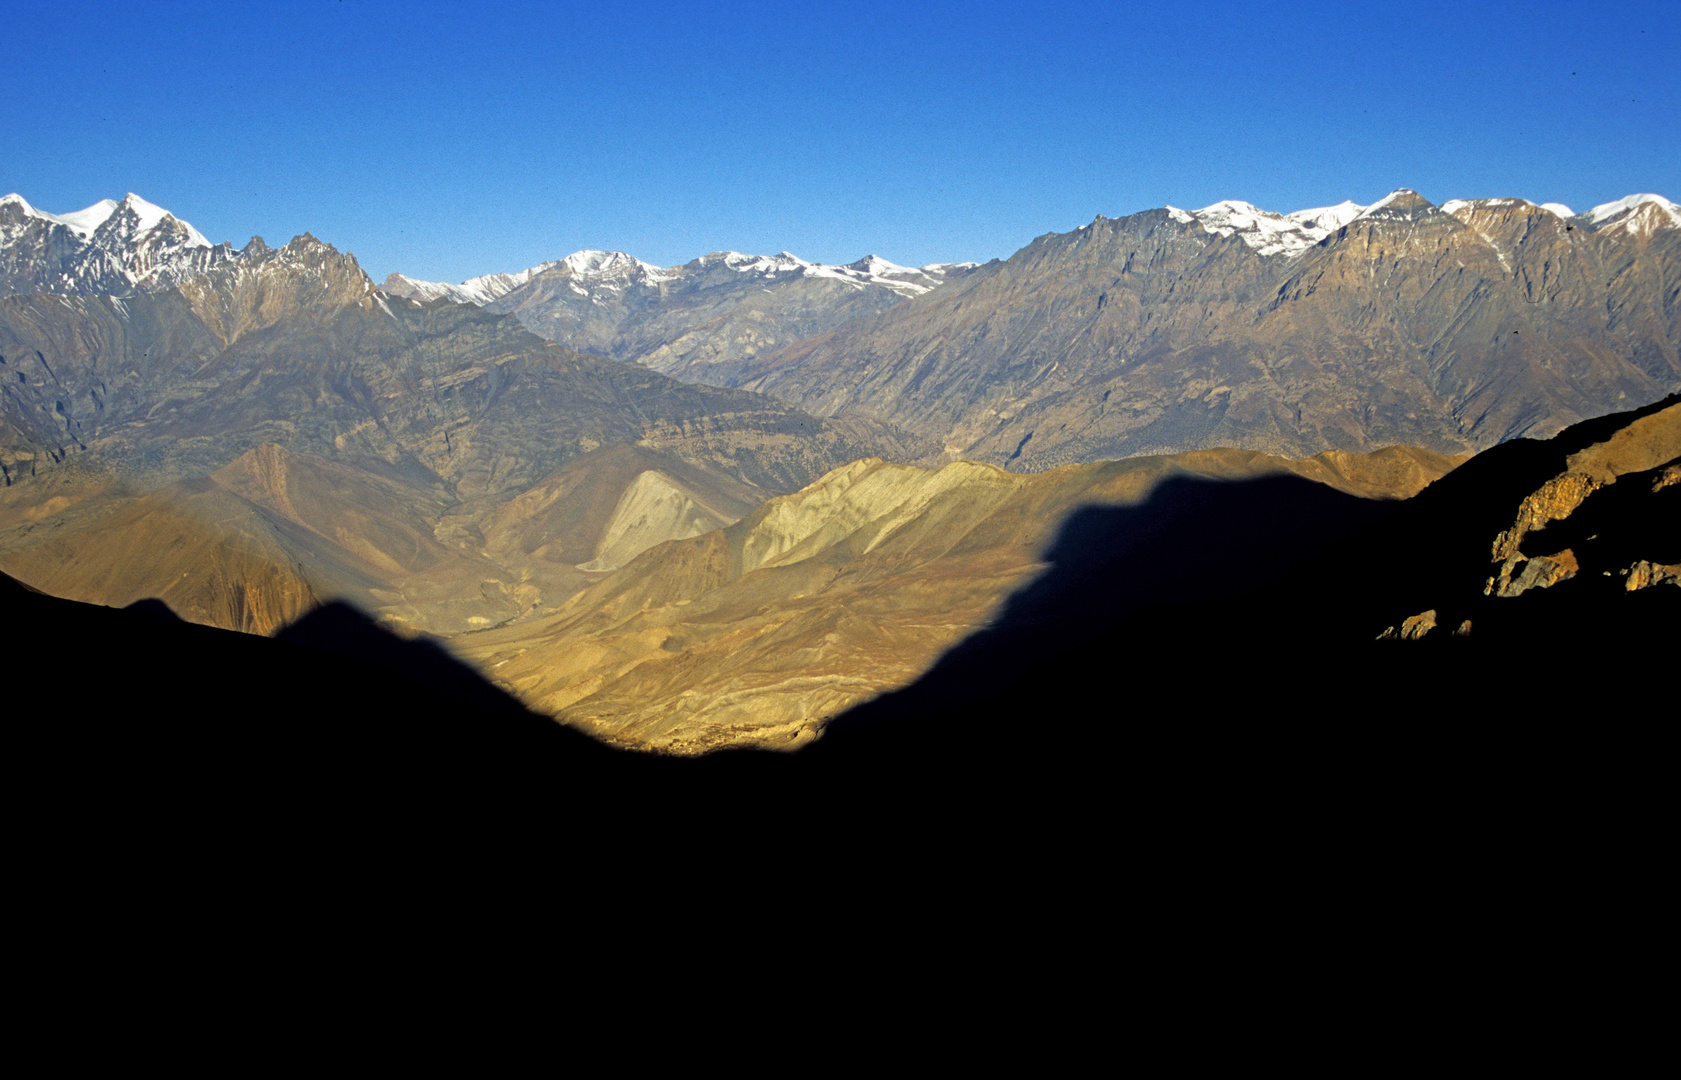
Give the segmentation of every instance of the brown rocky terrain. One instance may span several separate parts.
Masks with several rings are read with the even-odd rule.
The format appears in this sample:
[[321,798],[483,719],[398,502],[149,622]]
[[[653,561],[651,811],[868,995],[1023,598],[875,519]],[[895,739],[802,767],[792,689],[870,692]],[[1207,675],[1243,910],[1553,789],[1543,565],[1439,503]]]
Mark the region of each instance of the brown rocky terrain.
[[[936,774],[965,790],[984,789],[987,775],[1021,777],[1039,804],[1112,813],[1125,806],[1148,828],[1185,798],[1219,800],[1225,784],[1250,793],[1222,813],[1220,827],[1231,827],[1254,807],[1294,803],[1300,827],[1375,796],[1397,824],[1434,812],[1445,792],[1496,811],[1501,822],[1558,798],[1562,821],[1615,806],[1614,816],[1652,813],[1667,727],[1636,688],[1660,676],[1681,642],[1681,590],[1665,569],[1681,558],[1675,444],[1681,404],[1675,396],[1642,409],[1579,423],[1549,440],[1514,440],[1478,455],[1402,503],[1314,501],[1272,479],[1214,486],[1175,478],[1139,507],[1092,508],[1068,520],[1052,545],[1047,572],[1011,597],[990,625],[945,654],[920,680],[835,718],[805,754],[845,774],[891,746],[895,781],[911,806],[917,782]],[[1504,596],[1494,587],[1516,532],[1529,562],[1570,549],[1579,570]],[[1556,479],[1574,474],[1609,477],[1561,520]],[[1291,558],[1290,522],[1305,513],[1314,517],[1313,535],[1341,534],[1306,557]],[[1286,570],[1259,584],[1237,571],[1253,555]],[[1274,836],[1255,835],[1256,851],[1271,852]],[[1127,798],[1136,785],[1155,794],[1143,802]]]
[[[451,646],[528,704],[618,745],[688,754],[747,744],[793,749],[815,738],[827,719],[882,692],[910,683],[943,652],[987,624],[1007,597],[1047,570],[1046,550],[1072,513],[1082,508],[1134,506],[1148,502],[1169,481],[1190,478],[1223,483],[1288,476],[1364,499],[1402,499],[1449,471],[1457,462],[1427,452],[1392,448],[1369,455],[1330,453],[1304,460],[1277,459],[1251,451],[1216,450],[1068,467],[1036,475],[1014,474],[983,464],[959,462],[934,470],[867,459],[842,467],[797,493],[772,499],[732,526],[650,549],[616,573],[536,621],[456,638]],[[1305,551],[1328,540],[1304,513],[1297,539]],[[1257,560],[1239,575],[1256,583],[1282,568]],[[1185,581],[1172,591],[1182,597],[1196,594],[1198,585]],[[1204,577],[1221,580],[1227,570],[1210,567]]]
[[[718,527],[770,495],[795,489],[842,462],[873,452],[915,457],[914,446],[872,420],[819,420],[753,393],[685,385],[643,368],[573,352],[535,337],[511,318],[444,301],[422,304],[379,294],[351,258],[306,235],[277,250],[260,242],[182,282],[123,296],[22,294],[0,298],[0,563],[54,593],[116,605],[146,595],[182,604],[181,613],[228,627],[271,629],[320,598],[342,596],[411,629],[447,632],[500,623],[561,599],[655,543]],[[199,551],[144,566],[145,551]]]
[[[1598,611],[1668,593],[1681,557],[1649,536],[1674,494],[1673,409],[1575,426],[1551,444],[1512,439],[1461,466],[1433,450],[1369,449],[1385,431],[1433,432],[1450,450],[1653,393],[1673,366],[1673,233],[1645,204],[1592,224],[1513,202],[1435,207],[1406,192],[1287,259],[1163,211],[1055,237],[843,333],[927,329],[911,313],[944,310],[969,343],[924,353],[929,395],[895,363],[851,375],[851,388],[886,394],[942,439],[1021,357],[1020,342],[1063,353],[1039,382],[1053,388],[1064,366],[1157,394],[1211,372],[1222,380],[1158,413],[1131,407],[1115,445],[1237,433],[1259,445],[1337,444],[1311,458],[1218,448],[1044,468],[1082,436],[1003,438],[998,465],[959,461],[935,470],[888,462],[928,458],[927,445],[857,411],[823,420],[755,393],[693,385],[542,341],[504,315],[445,301],[411,302],[375,291],[351,259],[306,235],[277,250],[259,242],[180,281],[118,295],[0,296],[0,568],[52,593],[117,606],[154,599],[194,621],[271,634],[328,600],[347,599],[395,629],[444,635],[522,701],[619,745],[690,755],[726,747],[816,745],[834,716],[909,684],[928,714],[988,713],[991,690],[1044,678],[1105,640],[1173,671],[1187,662],[1152,641],[1236,641],[1281,664],[1280,643],[1372,643],[1391,627],[1407,648],[1541,639],[1518,628],[1531,611]],[[1603,321],[1569,341],[1550,308],[1602,310]],[[1505,341],[1514,311],[1543,339],[1532,348]],[[1097,286],[1089,335],[1063,340]],[[1271,289],[1275,299],[1251,319],[1243,307]],[[1075,400],[1044,391],[1033,410]],[[1271,372],[1240,394],[1238,374]],[[800,362],[764,376],[826,369]],[[1127,375],[1100,374],[1108,355]]]
[[860,414],[888,421],[940,443],[949,455],[1036,471],[1072,462],[1231,444],[1291,456],[1405,443],[1448,454],[1484,449],[1513,437],[1550,435],[1576,420],[1648,402],[1681,388],[1681,233],[1674,209],[1648,201],[1595,221],[1593,214],[1567,218],[1516,198],[1435,204],[1402,190],[1310,244],[1294,249],[1254,248],[1244,235],[1170,208],[1093,222],[1072,233],[1044,235],[1014,255],[915,300],[715,373],[726,383],[769,392],[818,415]]

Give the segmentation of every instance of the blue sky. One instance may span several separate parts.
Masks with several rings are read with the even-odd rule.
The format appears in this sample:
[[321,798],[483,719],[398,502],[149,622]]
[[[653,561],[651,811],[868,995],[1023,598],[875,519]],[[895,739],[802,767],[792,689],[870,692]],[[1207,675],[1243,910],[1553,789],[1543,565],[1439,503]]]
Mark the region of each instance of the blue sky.
[[665,265],[723,248],[841,263],[872,253],[905,264],[1005,257],[1038,235],[1169,203],[1189,209],[1236,197],[1278,212],[1380,196],[1410,186],[1432,199],[1513,195],[1585,208],[1639,191],[1681,199],[1681,24],[1675,2],[1326,4],[852,3],[806,12],[786,3],[394,3],[329,0],[242,6],[190,2],[29,4],[0,0],[11,60],[0,94],[6,132],[0,188],[58,213],[133,191],[239,247],[254,233],[277,245],[305,230],[354,254],[376,280],[393,270],[436,281],[520,268],[583,248],[617,249]]

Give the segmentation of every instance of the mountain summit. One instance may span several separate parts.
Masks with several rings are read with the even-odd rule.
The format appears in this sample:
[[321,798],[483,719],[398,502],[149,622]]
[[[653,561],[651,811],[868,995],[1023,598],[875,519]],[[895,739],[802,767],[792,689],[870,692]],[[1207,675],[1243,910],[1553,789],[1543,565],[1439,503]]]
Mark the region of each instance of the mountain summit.
[[120,295],[169,287],[233,257],[233,250],[229,244],[213,245],[190,224],[131,192],[120,201],[107,199],[73,213],[55,214],[38,210],[16,193],[0,198],[0,295],[33,292],[85,295]]

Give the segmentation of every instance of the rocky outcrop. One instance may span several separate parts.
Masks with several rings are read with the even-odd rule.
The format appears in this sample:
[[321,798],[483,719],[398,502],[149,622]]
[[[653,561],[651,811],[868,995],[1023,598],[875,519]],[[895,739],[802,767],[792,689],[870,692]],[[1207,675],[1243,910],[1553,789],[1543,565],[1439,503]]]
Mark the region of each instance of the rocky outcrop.
[[1668,584],[1681,587],[1681,563],[1662,565],[1646,560],[1636,560],[1627,570],[1623,571],[1625,589],[1630,592],[1658,585]]
[[1419,640],[1437,627],[1437,613],[1433,608],[1404,619],[1398,628],[1389,626],[1378,636],[1378,640]]
[[[1394,614],[1430,605],[1440,626],[1473,622],[1480,636],[1527,633],[1513,628],[1524,623],[1547,626],[1556,612],[1612,610],[1613,597],[1672,579],[1668,568],[1681,560],[1681,534],[1668,523],[1680,519],[1681,405],[1673,398],[1638,411],[1577,425],[1547,442],[1518,440],[1480,455],[1454,474],[1454,481],[1420,495],[1414,534],[1396,543],[1410,567],[1394,564],[1396,582],[1372,593],[1388,593]],[[1381,636],[1402,637],[1395,624]]]
[[1534,588],[1545,588],[1575,576],[1581,570],[1575,553],[1568,548],[1549,554],[1526,554],[1522,549],[1529,535],[1568,518],[1593,494],[1625,474],[1655,474],[1645,478],[1653,496],[1667,487],[1676,468],[1669,462],[1681,456],[1681,406],[1673,406],[1630,423],[1603,442],[1586,447],[1567,458],[1567,471],[1547,481],[1520,502],[1513,525],[1494,537],[1491,559],[1500,566],[1485,587],[1485,594],[1512,597]]

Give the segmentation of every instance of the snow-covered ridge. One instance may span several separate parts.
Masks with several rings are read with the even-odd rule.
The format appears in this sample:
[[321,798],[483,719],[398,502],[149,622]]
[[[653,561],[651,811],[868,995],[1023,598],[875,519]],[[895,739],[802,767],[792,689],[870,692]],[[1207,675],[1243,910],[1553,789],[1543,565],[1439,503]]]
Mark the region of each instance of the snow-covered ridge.
[[552,261],[514,273],[502,273],[479,276],[458,284],[419,281],[393,272],[384,285],[385,292],[400,294],[423,302],[444,298],[461,303],[469,303],[482,306],[524,285],[534,277],[561,264]]
[[1681,227],[1681,207],[1661,196],[1653,194],[1636,194],[1594,207],[1585,213],[1577,214],[1567,205],[1560,203],[1535,204],[1520,198],[1492,198],[1448,201],[1440,207],[1444,212],[1457,216],[1463,211],[1485,208],[1498,208],[1520,206],[1536,207],[1591,230],[1621,227],[1642,235],[1657,228]]
[[1653,194],[1635,194],[1613,202],[1597,206],[1577,218],[1592,228],[1622,229],[1633,235],[1645,235],[1662,228],[1681,228],[1681,207],[1664,197]]
[[902,267],[871,253],[850,264],[839,265],[811,263],[785,251],[775,256],[753,256],[735,252],[714,252],[687,265],[700,269],[721,266],[739,273],[758,276],[770,280],[786,277],[822,278],[842,281],[857,288],[884,287],[906,296],[921,295],[938,286],[948,271],[974,264],[940,264],[917,268]]
[[209,247],[214,246],[189,223],[176,217],[168,211],[130,192],[121,201],[106,199],[80,210],[63,214],[55,214],[37,209],[15,193],[0,199],[0,204],[12,203],[21,207],[26,215],[65,226],[85,241],[90,241],[121,207],[132,211],[138,220],[132,235],[138,237],[152,231],[167,217],[178,223],[186,232],[185,247]]
[[446,298],[456,302],[486,305],[520,288],[542,275],[553,274],[576,279],[572,284],[573,290],[584,294],[587,286],[621,290],[631,283],[657,283],[670,277],[667,271],[621,252],[585,250],[512,273],[495,273],[471,278],[459,284],[420,281],[395,272],[387,278],[384,289],[422,301]]
[[1344,201],[1333,206],[1314,208],[1295,211],[1282,215],[1285,219],[1305,228],[1314,229],[1323,229],[1328,234],[1337,230],[1359,216],[1366,208],[1349,200]]
[[723,270],[769,282],[805,278],[836,279],[857,288],[882,287],[907,297],[921,295],[939,286],[948,275],[972,268],[976,263],[947,263],[916,267],[903,267],[872,254],[846,265],[814,264],[785,251],[773,256],[753,255],[732,251],[713,252],[676,267],[662,268],[617,251],[584,250],[516,273],[484,275],[456,285],[421,281],[393,273],[386,281],[386,290],[424,301],[442,297],[483,306],[523,286],[542,275],[558,275],[566,278],[572,291],[583,297],[619,293],[632,286],[652,286],[694,275]]
[[[1239,200],[1223,200],[1190,214],[1171,205],[1164,208],[1172,219],[1184,224],[1196,223],[1208,232],[1224,237],[1236,236],[1262,256],[1284,255],[1293,258],[1351,222],[1393,216],[1380,212],[1395,204],[1416,207],[1429,205],[1410,189],[1399,189],[1365,207],[1348,200],[1332,206],[1278,214]],[[1525,206],[1540,209],[1588,228],[1619,227],[1643,236],[1658,228],[1681,227],[1681,207],[1659,195],[1641,194],[1604,204],[1578,216],[1564,203],[1535,204],[1520,198],[1454,199],[1437,208],[1456,217],[1477,209]]]
[[179,284],[235,256],[230,244],[213,245],[191,225],[132,192],[119,201],[106,199],[80,210],[62,214],[38,210],[16,193],[0,199],[0,263],[4,268],[4,288],[9,291],[57,293],[67,295],[124,295],[136,289],[148,291]]
[[1677,210],[1676,204],[1661,196],[1653,194],[1634,194],[1612,202],[1596,206],[1581,216],[1592,224],[1599,224],[1642,205],[1653,204],[1672,214]]
[[1313,246],[1361,214],[1366,208],[1349,201],[1332,206],[1306,209],[1283,214],[1265,210],[1240,200],[1223,200],[1191,214],[1172,206],[1165,207],[1171,218],[1185,224],[1198,223],[1208,232],[1224,237],[1237,236],[1248,246],[1262,256],[1284,255],[1293,257]]
[[669,278],[665,269],[635,258],[623,252],[585,250],[575,252],[556,262],[545,263],[543,267],[562,266],[574,276],[602,279],[620,277],[635,277],[657,282]]
[[1192,216],[1209,232],[1224,237],[1239,235],[1243,242],[1262,256],[1281,254],[1294,255],[1312,246],[1329,234],[1331,230],[1301,223],[1242,201],[1225,200],[1199,210]]

